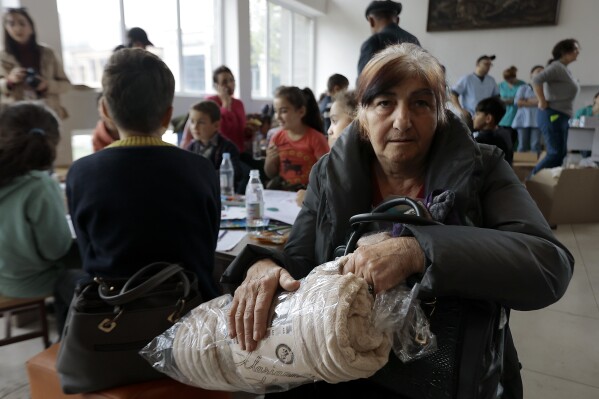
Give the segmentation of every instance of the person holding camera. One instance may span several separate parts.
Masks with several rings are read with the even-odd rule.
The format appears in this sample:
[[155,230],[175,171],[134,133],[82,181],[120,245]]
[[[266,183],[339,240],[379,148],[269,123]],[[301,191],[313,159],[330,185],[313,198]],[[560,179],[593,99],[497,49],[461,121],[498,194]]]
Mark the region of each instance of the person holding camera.
[[8,8],[3,18],[4,34],[4,49],[0,53],[0,107],[4,107],[15,102],[23,100],[40,100],[57,114],[62,120],[68,116],[66,109],[61,105],[59,95],[69,90],[71,85],[64,71],[61,63],[55,55],[53,50],[37,42],[35,29],[33,21],[25,8]]

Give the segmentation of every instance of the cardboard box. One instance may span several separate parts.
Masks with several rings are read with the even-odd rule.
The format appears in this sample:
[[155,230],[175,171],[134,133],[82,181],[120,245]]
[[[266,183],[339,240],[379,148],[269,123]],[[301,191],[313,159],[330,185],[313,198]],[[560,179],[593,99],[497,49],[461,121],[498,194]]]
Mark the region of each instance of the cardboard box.
[[512,166],[516,174],[521,182],[525,182],[525,180],[530,174],[535,165],[538,163],[538,160],[545,156],[545,152],[541,153],[541,156],[539,157],[536,152],[514,152],[513,162]]
[[543,169],[526,182],[526,186],[531,196],[535,201],[549,224],[558,224],[581,223],[599,222],[599,175],[599,169],[593,168],[582,168],[580,169],[563,169],[559,177],[553,177],[551,169]]
[[536,165],[537,162],[539,158],[538,154],[535,152],[514,152],[513,159],[513,163],[514,165],[519,164],[531,164]]

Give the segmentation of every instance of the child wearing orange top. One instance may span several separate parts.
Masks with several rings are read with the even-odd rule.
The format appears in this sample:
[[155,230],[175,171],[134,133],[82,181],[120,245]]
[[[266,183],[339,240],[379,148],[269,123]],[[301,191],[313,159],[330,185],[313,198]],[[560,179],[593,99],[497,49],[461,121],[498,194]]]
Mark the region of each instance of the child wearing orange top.
[[273,189],[280,189],[294,191],[303,188],[307,185],[311,168],[321,156],[329,152],[329,146],[323,131],[323,124],[317,103],[312,92],[309,88],[302,89],[292,86],[280,86],[275,93],[274,105],[276,116],[282,130],[275,134],[269,143],[264,168],[265,173],[271,180],[267,187]]

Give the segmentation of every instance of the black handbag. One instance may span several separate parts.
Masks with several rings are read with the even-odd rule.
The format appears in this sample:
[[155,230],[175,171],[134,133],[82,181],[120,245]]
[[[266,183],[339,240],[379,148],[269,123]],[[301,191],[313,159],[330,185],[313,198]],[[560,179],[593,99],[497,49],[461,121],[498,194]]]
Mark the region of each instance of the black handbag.
[[176,264],[158,262],[146,266],[129,278],[113,279],[96,278],[78,288],[70,305],[56,364],[63,391],[68,394],[91,392],[165,377],[137,353],[142,347],[170,327],[181,317],[203,301],[198,288],[196,275]]
[[[455,398],[488,399],[500,397],[502,391],[497,389],[502,375],[504,345],[507,322],[507,314],[500,305],[489,301],[473,300],[454,297],[420,298],[422,307],[429,319],[431,331],[437,336],[437,351],[408,363],[403,363],[392,352],[388,364],[370,379],[403,397],[417,399],[451,399]],[[350,218],[352,232],[346,246],[336,249],[337,253],[341,251],[345,254],[352,253],[358,240],[366,231],[369,223],[388,222],[418,225],[432,225],[441,223],[425,218],[425,210],[421,204],[409,198],[401,197],[384,202],[370,213],[356,215]],[[414,214],[394,213],[384,213],[397,205],[410,208]]]

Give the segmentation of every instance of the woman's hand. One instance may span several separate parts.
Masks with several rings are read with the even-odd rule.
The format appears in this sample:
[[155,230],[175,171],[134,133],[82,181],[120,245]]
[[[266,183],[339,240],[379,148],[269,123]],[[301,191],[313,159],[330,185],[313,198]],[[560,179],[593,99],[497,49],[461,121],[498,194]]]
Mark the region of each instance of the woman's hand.
[[223,107],[229,110],[231,109],[232,99],[232,94],[230,93],[229,88],[227,85],[218,85],[217,88],[217,94],[221,100],[222,106]]
[[42,92],[46,91],[48,88],[48,84],[47,80],[42,77],[42,76],[38,74],[37,76],[40,81],[40,82],[36,88],[35,89],[36,91],[41,93]]
[[25,68],[19,67],[14,67],[9,73],[7,77],[7,79],[10,84],[18,84],[22,82],[26,75],[26,71]]
[[296,194],[296,198],[295,200],[296,204],[300,207],[302,207],[306,192],[306,190],[302,189],[300,189]]
[[341,270],[343,274],[351,272],[364,278],[369,285],[373,286],[375,294],[382,292],[394,287],[407,279],[410,275],[424,271],[424,253],[416,239],[412,237],[397,237],[383,240],[373,244],[360,246],[352,254],[340,259]]
[[244,282],[236,289],[228,319],[228,324],[231,338],[237,337],[241,350],[253,351],[256,347],[259,340],[265,337],[269,312],[274,296],[279,286],[288,291],[294,291],[299,288],[300,282],[296,280],[284,269],[269,259],[263,259],[251,266],[247,273]]

